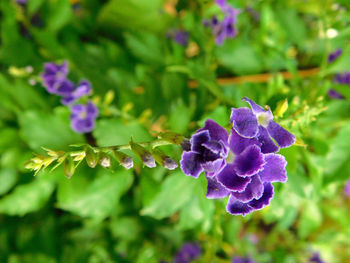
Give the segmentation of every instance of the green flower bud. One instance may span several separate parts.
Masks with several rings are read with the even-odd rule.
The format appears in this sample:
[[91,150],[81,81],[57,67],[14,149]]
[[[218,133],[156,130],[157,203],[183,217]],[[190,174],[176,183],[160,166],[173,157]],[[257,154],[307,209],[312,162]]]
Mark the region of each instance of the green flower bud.
[[153,156],[158,163],[165,168],[170,169],[168,170],[173,170],[177,168],[178,166],[176,162],[171,158],[163,153],[163,152],[158,149],[154,149],[151,151]]
[[102,167],[106,168],[111,166],[111,161],[110,157],[107,153],[101,152],[100,155],[99,162]]
[[113,153],[118,162],[124,167],[124,168],[129,169],[133,167],[133,161],[132,157],[129,156],[122,152],[118,151],[113,151]]
[[98,155],[94,150],[92,147],[88,146],[85,151],[86,153],[86,161],[89,167],[94,168],[95,168],[98,162]]
[[140,145],[135,143],[132,141],[129,142],[132,151],[138,156],[147,167],[152,168],[156,167],[155,160],[151,153],[146,150],[145,148]]
[[167,132],[165,133],[161,133],[159,137],[164,140],[173,144],[175,144],[180,145],[183,141],[186,138],[183,135],[175,133],[176,132]]
[[71,156],[67,156],[69,157],[65,158],[64,163],[64,173],[65,175],[68,179],[72,177],[75,171],[75,165],[73,160]]

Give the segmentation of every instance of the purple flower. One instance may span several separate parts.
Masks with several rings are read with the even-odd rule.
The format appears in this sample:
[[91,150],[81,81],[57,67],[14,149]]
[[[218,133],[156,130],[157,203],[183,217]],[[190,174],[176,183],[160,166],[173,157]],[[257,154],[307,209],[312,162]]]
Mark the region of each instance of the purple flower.
[[346,197],[350,197],[350,180],[348,180],[345,185],[344,190],[344,196]]
[[342,94],[337,91],[333,89],[329,89],[328,93],[329,97],[333,98],[334,99],[343,99],[345,98]]
[[65,62],[61,64],[61,65],[53,63],[45,63],[44,66],[44,71],[41,75],[43,82],[44,87],[46,88],[49,93],[60,95],[64,95],[63,96],[68,94],[74,90],[74,84],[68,80],[67,81],[68,69],[68,64],[69,63]]
[[346,72],[344,73],[340,73],[335,75],[334,79],[334,83],[335,82],[342,85],[350,85],[350,72]]
[[[234,130],[241,136],[245,138],[252,138],[256,137],[261,144],[261,149],[263,153],[270,153],[277,152],[279,147],[283,148],[291,146],[295,141],[295,137],[289,132],[274,121],[272,113],[270,109],[265,110],[253,101],[247,98],[242,99],[250,104],[251,110],[248,108],[244,108],[232,109],[231,120]],[[278,146],[274,143],[271,137],[277,142]]]
[[328,56],[328,62],[331,63],[335,61],[342,53],[342,50],[340,49],[338,49],[332,53]]
[[183,153],[180,163],[182,171],[187,175],[197,178],[203,170],[208,176],[212,176],[224,166],[228,151],[227,149],[228,135],[227,131],[222,127],[212,120],[207,120],[204,127],[200,129],[192,136],[191,141],[191,150]]
[[187,46],[188,44],[189,37],[189,33],[187,31],[181,30],[175,30],[169,33],[169,34],[172,39],[177,43],[183,46]]
[[19,4],[26,4],[27,2],[27,0],[17,0],[15,1]]
[[232,261],[232,263],[256,263],[253,259],[249,257],[245,257],[235,256]]
[[326,262],[322,260],[320,254],[321,253],[315,252],[309,260],[309,262],[316,263],[324,263]]
[[70,105],[72,104],[80,98],[84,96],[92,95],[91,94],[92,90],[90,82],[86,80],[82,80],[78,85],[75,90],[74,90],[65,96],[64,95],[61,101],[63,105]]
[[196,243],[185,243],[182,247],[181,249],[176,255],[173,262],[176,263],[189,263],[198,258],[201,254],[201,250],[198,244]]
[[94,129],[95,123],[95,121],[98,115],[98,110],[96,106],[90,101],[86,105],[78,104],[72,106],[71,109],[71,126],[73,130],[79,133],[86,133],[90,132]]
[[220,7],[221,11],[224,13],[224,17],[222,21],[218,21],[220,20],[215,16],[209,21],[207,20],[203,21],[203,25],[206,26],[210,26],[212,29],[213,34],[217,45],[222,45],[223,43],[226,38],[233,38],[235,37],[237,32],[235,27],[237,15],[239,14],[239,10],[234,8],[230,5],[226,3],[226,0],[216,0],[216,4]]
[[287,162],[283,156],[275,153],[279,148],[270,137],[274,138],[281,147],[287,147],[295,143],[295,137],[286,130],[273,121],[271,110],[264,110],[254,102],[248,99],[244,98],[251,106],[252,110],[248,108],[233,109],[231,117],[233,127],[229,136],[224,128],[220,126],[212,120],[208,120],[203,128],[198,130],[191,138],[191,150],[183,153],[180,163],[183,172],[196,178],[204,171],[207,179],[207,192],[206,197],[210,199],[229,197],[226,209],[229,213],[237,215],[244,215],[263,208],[270,203],[274,193],[272,182],[287,182],[286,166]]

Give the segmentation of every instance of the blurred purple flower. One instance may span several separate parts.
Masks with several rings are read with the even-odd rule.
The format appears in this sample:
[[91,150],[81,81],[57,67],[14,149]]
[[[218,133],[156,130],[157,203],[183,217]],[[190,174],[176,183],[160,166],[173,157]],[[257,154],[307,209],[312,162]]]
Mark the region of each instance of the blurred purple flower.
[[61,102],[65,105],[70,105],[72,104],[80,98],[84,96],[92,95],[91,94],[92,90],[90,82],[86,80],[82,80],[74,90],[62,98]]
[[183,46],[187,46],[188,45],[189,37],[189,33],[187,31],[183,30],[173,30],[169,32],[169,36],[177,43]]
[[342,53],[342,50],[340,49],[338,49],[332,53],[328,56],[328,62],[331,63],[335,61]]
[[344,190],[344,196],[346,197],[350,197],[350,180],[348,180],[345,185]]
[[235,256],[232,261],[232,263],[256,263],[253,259],[249,257],[245,257]]
[[67,93],[69,93],[74,89],[74,85],[68,80],[67,81],[68,69],[68,64],[65,60],[61,65],[50,62],[51,63],[45,63],[44,66],[44,71],[41,75],[43,82],[44,87],[46,88],[49,93],[60,95],[67,95]]
[[28,0],[17,0],[15,1],[19,4],[26,4]]
[[329,97],[333,98],[334,99],[343,99],[345,98],[342,94],[337,91],[333,89],[329,89],[328,93]]
[[72,105],[71,110],[71,126],[73,130],[79,133],[86,133],[90,132],[94,129],[95,125],[95,121],[98,115],[98,110],[96,106],[90,101],[85,105],[80,104]]
[[216,0],[216,3],[220,8],[224,14],[224,17],[222,21],[218,21],[220,20],[215,16],[210,20],[212,21],[204,20],[202,25],[206,26],[210,26],[212,29],[213,34],[217,45],[222,45],[223,43],[226,38],[233,38],[235,37],[237,32],[235,27],[237,15],[239,14],[239,10],[234,8],[230,5],[226,3],[226,0]]
[[309,260],[309,262],[316,263],[326,263],[326,262],[322,260],[319,252],[315,252]]
[[196,178],[204,171],[207,179],[207,192],[206,197],[210,199],[222,198],[230,196],[226,209],[230,213],[244,215],[263,208],[270,203],[274,192],[272,182],[287,182],[286,167],[287,162],[283,156],[275,153],[279,149],[270,136],[282,147],[291,146],[295,141],[295,137],[289,132],[273,121],[271,110],[264,110],[252,100],[244,98],[251,106],[252,110],[248,108],[240,108],[232,110],[231,120],[234,124],[229,137],[226,130],[212,120],[207,120],[204,127],[196,132],[191,139],[191,150],[183,153],[181,161],[181,168],[186,175],[190,175]]
[[176,263],[189,263],[198,258],[201,254],[202,253],[200,248],[198,244],[196,243],[185,243],[182,247],[181,249],[176,255],[173,262]]

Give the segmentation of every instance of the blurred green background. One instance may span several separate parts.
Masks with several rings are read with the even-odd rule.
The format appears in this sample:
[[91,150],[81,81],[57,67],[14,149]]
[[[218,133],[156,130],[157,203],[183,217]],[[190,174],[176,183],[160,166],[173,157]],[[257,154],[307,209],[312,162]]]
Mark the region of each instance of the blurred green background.
[[[237,22],[238,36],[216,47],[211,32],[201,23],[217,12],[212,1],[200,0],[30,0],[23,6],[13,0],[0,0],[0,262],[18,263],[133,262],[158,262],[163,259],[170,262],[183,243],[190,241],[198,242],[204,252],[197,262],[230,262],[233,255],[250,255],[257,262],[305,263],[313,252],[320,252],[325,261],[332,263],[350,263],[350,200],[343,193],[344,184],[350,177],[350,87],[333,83],[333,74],[350,71],[350,4],[348,0],[229,0],[232,5],[241,10]],[[60,168],[51,173],[47,170],[35,177],[23,165],[35,152],[43,153],[42,146],[57,150],[68,150],[70,145],[87,141],[84,136],[73,132],[69,125],[69,109],[60,105],[59,98],[47,93],[40,83],[34,83],[46,62],[68,60],[71,79],[78,81],[83,78],[90,80],[94,90],[94,100],[101,110],[93,135],[100,146],[128,143],[131,134],[136,141],[150,141],[157,132],[169,130],[189,136],[209,118],[227,126],[231,107],[246,106],[240,99],[245,96],[273,109],[287,99],[289,108],[276,119],[298,137],[298,145],[282,151],[288,161],[288,183],[275,185],[276,193],[270,206],[245,217],[228,215],[225,211],[225,202],[205,199],[206,184],[203,177],[197,180],[185,176],[180,170],[170,171],[160,167],[154,169],[144,168],[139,162],[133,171],[117,167],[112,171],[101,168],[91,169],[82,164],[71,179],[67,179]],[[265,81],[221,84],[220,79],[249,75],[269,73]],[[179,45],[166,35],[173,28],[189,31],[188,46]],[[328,55],[339,47],[343,50],[342,58],[333,64],[327,63]],[[346,99],[334,100],[326,94],[331,87],[342,93]],[[178,162],[181,152],[177,147],[164,147]],[[298,71],[318,68],[318,72],[303,78]],[[285,80],[280,71],[290,71],[294,77]],[[189,80],[199,83],[195,88],[188,85]],[[29,65],[35,72],[28,72]]]

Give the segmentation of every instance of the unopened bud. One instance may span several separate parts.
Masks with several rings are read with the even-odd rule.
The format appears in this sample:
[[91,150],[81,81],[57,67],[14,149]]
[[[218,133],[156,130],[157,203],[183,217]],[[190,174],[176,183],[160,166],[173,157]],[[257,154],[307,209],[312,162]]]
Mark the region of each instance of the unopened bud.
[[94,150],[92,147],[88,146],[86,149],[86,161],[89,167],[94,168],[95,168],[98,162],[98,155]]
[[153,148],[152,153],[155,159],[159,164],[165,168],[170,169],[168,170],[173,170],[178,167],[177,163],[171,158],[163,153],[163,152],[158,149],[154,149]]
[[113,153],[118,162],[124,167],[124,168],[129,169],[133,167],[133,161],[132,157],[129,156],[122,152],[118,151],[113,151]]
[[71,156],[68,156],[64,161],[64,173],[65,175],[68,179],[72,177],[75,171],[75,167],[73,159],[72,160]]
[[156,167],[155,160],[151,153],[146,150],[145,148],[140,145],[135,143],[132,141],[129,142],[132,151],[138,156],[147,167],[152,168]]
[[100,153],[100,157],[99,161],[101,166],[106,168],[111,166],[111,160],[109,155],[105,153]]
[[191,144],[189,139],[185,139],[180,143],[182,144],[180,144],[184,152],[185,151],[190,151],[191,149]]

